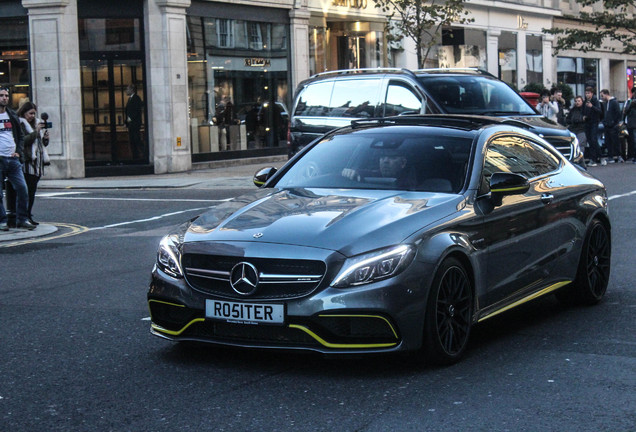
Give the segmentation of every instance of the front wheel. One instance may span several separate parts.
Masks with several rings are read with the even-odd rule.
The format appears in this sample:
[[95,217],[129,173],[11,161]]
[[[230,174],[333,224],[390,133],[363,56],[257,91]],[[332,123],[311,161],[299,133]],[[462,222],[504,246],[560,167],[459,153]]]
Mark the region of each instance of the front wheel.
[[592,305],[600,302],[606,291],[609,282],[611,259],[611,240],[609,230],[601,221],[594,219],[587,231],[582,250],[575,281],[571,285],[556,293],[559,300],[565,303],[575,303],[587,305]]
[[473,306],[473,294],[471,281],[462,264],[454,258],[448,258],[440,265],[432,284],[427,304],[424,335],[424,342],[425,356],[430,362],[440,365],[450,365],[460,360],[466,348],[472,324]]

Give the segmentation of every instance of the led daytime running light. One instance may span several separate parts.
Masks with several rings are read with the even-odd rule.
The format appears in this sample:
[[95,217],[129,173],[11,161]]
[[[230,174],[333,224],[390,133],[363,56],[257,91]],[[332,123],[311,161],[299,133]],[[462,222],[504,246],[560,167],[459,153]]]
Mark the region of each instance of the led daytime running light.
[[376,255],[374,255],[350,265],[340,272],[339,276],[334,281],[332,285],[335,287],[342,287],[360,285],[387,278],[396,274],[404,262],[406,256],[411,256],[412,247],[408,245],[401,245]]

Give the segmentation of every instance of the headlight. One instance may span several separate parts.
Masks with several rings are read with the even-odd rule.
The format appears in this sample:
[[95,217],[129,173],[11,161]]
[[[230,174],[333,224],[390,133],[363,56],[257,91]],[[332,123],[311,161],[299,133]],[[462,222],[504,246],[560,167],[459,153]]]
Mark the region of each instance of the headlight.
[[160,269],[166,273],[174,277],[182,277],[183,275],[180,263],[180,252],[178,248],[178,236],[174,234],[163,237],[160,242],[157,254],[157,264]]
[[331,285],[335,287],[342,288],[365,284],[395,276],[405,269],[412,260],[415,254],[415,250],[413,246],[409,245],[401,245],[372,252],[353,257],[346,260],[342,269]]

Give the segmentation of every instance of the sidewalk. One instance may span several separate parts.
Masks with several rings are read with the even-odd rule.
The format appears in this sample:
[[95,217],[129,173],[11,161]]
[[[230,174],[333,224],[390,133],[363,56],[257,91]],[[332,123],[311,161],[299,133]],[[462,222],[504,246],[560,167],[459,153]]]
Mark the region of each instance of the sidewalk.
[[[44,178],[38,183],[38,191],[54,189],[139,189],[162,188],[185,188],[208,189],[222,188],[227,189],[246,189],[256,188],[252,181],[254,173],[264,167],[273,166],[279,168],[287,161],[287,156],[277,156],[266,158],[258,158],[258,162],[249,159],[229,161],[219,161],[218,167],[210,167],[210,163],[196,164],[192,170],[186,172],[166,174],[112,177],[99,177],[75,179],[51,180]],[[7,232],[0,231],[0,248],[25,239],[49,235],[59,230],[55,225],[40,224],[37,228],[31,231],[23,229],[11,229]]]
[[254,173],[263,167],[272,166],[279,168],[287,161],[287,155],[265,158],[258,158],[258,163],[248,159],[228,161],[219,161],[219,167],[209,168],[210,163],[197,164],[189,171],[178,173],[132,176],[108,177],[97,177],[76,179],[48,180],[44,177],[38,184],[38,190],[45,189],[110,189],[139,188],[195,188],[200,189],[229,188],[251,188],[255,187],[252,181]]

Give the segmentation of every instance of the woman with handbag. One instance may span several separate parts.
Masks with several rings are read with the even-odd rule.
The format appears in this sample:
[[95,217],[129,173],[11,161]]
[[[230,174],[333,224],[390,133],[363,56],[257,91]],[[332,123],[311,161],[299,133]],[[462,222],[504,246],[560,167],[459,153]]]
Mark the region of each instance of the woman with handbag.
[[[38,225],[38,222],[33,220],[32,211],[38,183],[44,172],[44,166],[50,165],[49,156],[45,148],[49,143],[49,135],[44,122],[37,118],[37,108],[35,104],[29,101],[25,101],[19,108],[17,112],[24,137],[23,157],[24,159],[23,167],[24,175],[28,190],[28,219],[31,224]],[[9,183],[6,190],[8,214],[11,210],[11,202],[15,207],[15,192]]]

